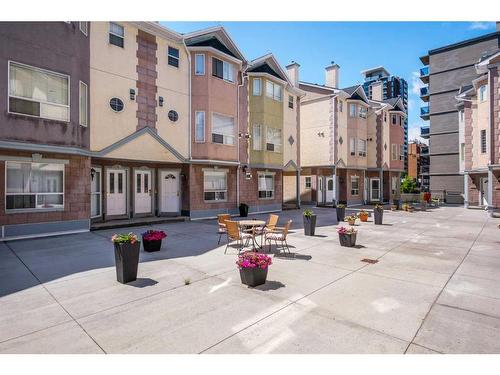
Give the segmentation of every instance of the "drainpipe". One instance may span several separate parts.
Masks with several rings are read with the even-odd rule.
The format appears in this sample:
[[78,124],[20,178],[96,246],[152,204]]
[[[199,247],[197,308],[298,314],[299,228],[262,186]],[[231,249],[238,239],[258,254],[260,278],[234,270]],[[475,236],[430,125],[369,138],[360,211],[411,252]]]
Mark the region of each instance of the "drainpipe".
[[[239,138],[240,130],[240,88],[244,87],[244,82],[247,77],[242,65],[242,73],[241,71],[242,82],[237,87],[237,115],[238,137],[237,147],[238,163],[236,176],[237,180],[236,188],[237,198],[237,208],[240,204],[240,171],[241,167],[240,152],[240,136]],[[247,151],[247,165],[249,158],[249,154]],[[248,131],[248,125],[247,128]]]
[[188,66],[189,70],[188,79],[188,94],[189,110],[188,121],[189,125],[188,130],[188,140],[189,138],[188,147],[188,160],[192,160],[192,137],[191,139],[192,133],[192,106],[191,91],[192,91],[191,64],[192,64],[190,52],[188,49],[184,39],[183,37],[182,42],[184,47],[187,53],[188,59]]
[[489,102],[488,119],[490,131],[489,144],[488,180],[488,211],[492,216],[493,210],[493,182],[494,176],[493,172],[494,156],[494,148],[493,146],[495,142],[494,131],[494,123],[493,116],[491,116],[492,108],[492,100],[494,96],[493,88],[494,89],[493,79],[491,75],[491,69],[488,69],[488,90]]

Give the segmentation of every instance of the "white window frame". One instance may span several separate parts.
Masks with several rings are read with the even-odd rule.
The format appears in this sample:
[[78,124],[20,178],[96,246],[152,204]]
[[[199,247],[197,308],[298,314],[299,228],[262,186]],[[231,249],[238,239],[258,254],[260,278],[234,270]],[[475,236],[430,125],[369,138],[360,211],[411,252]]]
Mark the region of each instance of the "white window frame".
[[[211,135],[215,134],[223,136],[223,143],[215,142],[213,142],[213,135],[211,138],[212,143],[217,144],[221,144],[225,145],[234,146],[236,143],[236,128],[235,119],[234,117],[219,113],[213,112],[212,111],[211,126]],[[227,135],[219,133],[214,132],[214,115],[224,117],[231,118],[233,121],[233,135]],[[227,141],[232,138],[232,142]]]
[[[266,80],[266,96],[276,101],[281,102],[282,102],[283,98],[283,90],[282,86],[269,80]],[[272,91],[272,94],[269,92]]]
[[356,143],[356,138],[352,137],[349,140],[349,152],[350,156],[356,156],[356,151],[357,147]]
[[354,103],[349,103],[349,117],[354,118],[356,117],[357,110],[356,108],[356,104]]
[[366,157],[367,153],[367,141],[363,139],[358,139],[358,156],[365,157]]
[[92,216],[92,212],[91,214],[91,218],[95,218],[103,216],[102,215],[102,208],[103,204],[102,199],[102,187],[103,181],[102,168],[100,167],[96,167],[92,166],[91,168],[93,168],[96,172],[100,174],[100,179],[99,190],[95,192],[92,192],[92,186],[91,189],[91,203],[93,198],[93,197],[99,195],[100,199],[99,200],[99,210],[100,214],[98,215]]
[[288,108],[292,110],[294,109],[294,99],[293,95],[288,95]]
[[[180,49],[176,47],[168,45],[167,48],[167,65],[172,67],[173,68],[179,69],[180,65]],[[177,66],[173,65],[169,63],[169,58],[173,58],[173,59],[177,60]],[[170,54],[170,49],[174,49],[178,51],[178,56],[173,56],[175,55]]]
[[465,143],[463,142],[461,143],[460,144],[460,160],[463,162],[465,159]]
[[311,189],[312,187],[312,178],[310,176],[306,176],[305,179],[305,189]]
[[[200,54],[195,54],[195,75],[200,76],[205,76],[206,64],[205,54],[204,54],[198,53]],[[198,57],[202,57],[202,67],[201,71],[199,70]]]
[[[253,78],[252,81],[252,95],[255,96],[261,96],[262,92],[262,82],[261,78]],[[256,90],[256,84],[258,81],[258,90]]]
[[[282,138],[283,134],[282,129],[279,128],[269,127],[270,126],[266,127],[266,151],[269,152],[281,153],[282,151]],[[275,131],[279,131],[280,135],[279,139],[280,143],[274,143],[274,142],[276,138],[272,139],[270,139],[270,130],[271,132]],[[268,144],[272,144],[273,146],[273,150],[268,150],[267,146]]]
[[367,108],[364,107],[360,105],[359,108],[358,116],[361,118],[367,119],[365,118],[367,118]]
[[487,144],[488,146],[487,139],[487,132],[485,129],[481,129],[483,130],[480,130],[480,153],[482,154],[486,154],[487,152]]
[[[359,196],[359,189],[360,191],[359,185],[360,177],[358,176],[351,176],[350,179],[351,187],[350,192],[351,190],[351,196]],[[356,188],[354,188],[353,183],[354,182],[356,182],[357,185]]]
[[[88,126],[88,113],[89,115],[88,106],[88,86],[85,82],[79,81],[79,125],[86,127]],[[82,119],[82,107],[81,103],[82,93],[82,84],[85,88],[85,121],[83,124]]]
[[339,112],[343,112],[343,101],[341,100],[339,100]]
[[[9,60],[8,63],[8,90],[7,101],[8,113],[36,118],[41,118],[50,120],[55,121],[69,123],[71,120],[71,79],[69,75],[64,74],[48,70],[25,64],[24,64]],[[12,65],[15,65],[29,69],[35,70],[40,72],[46,74],[62,77],[67,79],[68,92],[67,105],[55,103],[13,95],[10,94],[11,90],[10,83],[10,71]],[[64,120],[55,118],[46,117],[42,116],[40,110],[40,116],[33,115],[10,111],[10,97],[22,100],[44,104],[62,107],[67,108],[68,114],[68,119]]]
[[392,176],[391,181],[391,187],[392,193],[393,195],[397,193],[397,187],[398,177],[396,176]]
[[[227,170],[219,170],[213,169],[207,170],[209,169],[204,169],[203,172],[203,199],[205,203],[212,203],[227,202],[228,198],[228,187]],[[219,174],[219,173],[224,176],[226,189],[206,189],[205,186],[205,177],[207,173],[210,174]],[[207,200],[205,196],[207,192],[211,193],[215,193],[214,196],[215,199],[211,200],[211,199]],[[217,193],[221,193],[223,192],[224,194],[224,199],[216,199],[217,195]]]
[[399,159],[400,161],[404,160],[404,148],[402,144],[400,144],[399,147]]
[[[206,141],[205,132],[206,134],[206,116],[205,111],[195,111],[195,143],[205,143]],[[198,124],[199,126],[198,119],[198,114],[202,114],[203,122],[203,137],[202,139],[198,138]]]
[[[258,199],[261,200],[271,200],[275,198],[275,173],[265,172],[258,172],[258,177],[257,181],[258,189]],[[271,177],[272,179],[272,190],[260,190],[260,184],[259,180],[262,178],[268,178]],[[260,195],[261,192],[265,192],[266,196],[262,197]]]
[[[88,22],[86,21],[79,21],[79,30],[86,36],[88,36]],[[83,28],[81,27],[84,26]]]
[[482,102],[486,101],[487,97],[487,85],[481,85],[479,88],[479,98],[480,102]]
[[[39,161],[8,160],[5,161],[4,182],[4,209],[6,213],[29,212],[54,211],[64,211],[65,207],[65,163],[49,162],[45,162],[43,159]],[[31,164],[29,165],[38,164],[43,164],[62,165],[62,192],[54,193],[7,193],[8,181],[8,165],[11,163]],[[7,196],[12,196],[15,195],[35,195],[35,208],[27,208],[7,209]],[[62,195],[62,207],[40,208],[36,208],[38,195]]]
[[[262,151],[263,147],[262,146],[262,132],[263,126],[259,124],[254,124],[253,127],[252,132],[252,136],[253,150],[256,151]],[[256,133],[256,130],[259,129],[259,133],[257,137]]]
[[[119,24],[115,22],[109,22],[108,29],[108,35],[110,34],[122,39],[123,41],[123,46],[120,48],[124,48],[125,44],[124,42],[125,36],[125,30],[124,26]],[[123,31],[123,35],[120,35],[115,33],[111,31],[111,24],[113,24],[121,27]],[[119,46],[114,45],[116,44],[109,43],[117,47],[121,47]]]
[[397,144],[392,144],[391,147],[391,160],[395,160],[394,161],[398,159]]

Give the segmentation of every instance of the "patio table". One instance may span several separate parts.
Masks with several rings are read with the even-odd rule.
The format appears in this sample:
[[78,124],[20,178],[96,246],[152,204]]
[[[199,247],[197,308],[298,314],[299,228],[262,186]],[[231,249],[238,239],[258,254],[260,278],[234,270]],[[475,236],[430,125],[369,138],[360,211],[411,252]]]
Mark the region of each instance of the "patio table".
[[[239,220],[238,223],[240,227],[251,228],[252,228],[252,233],[254,233],[254,228],[260,226],[265,226],[266,222],[262,220]],[[260,247],[256,241],[255,236],[255,234],[252,238],[252,241],[255,248],[257,248],[261,249],[261,245]]]

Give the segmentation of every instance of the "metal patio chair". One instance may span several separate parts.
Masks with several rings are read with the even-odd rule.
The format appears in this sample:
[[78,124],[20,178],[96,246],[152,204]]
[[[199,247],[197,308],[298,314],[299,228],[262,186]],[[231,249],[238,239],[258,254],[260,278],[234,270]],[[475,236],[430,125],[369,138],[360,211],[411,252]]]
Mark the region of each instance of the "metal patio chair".
[[[240,229],[240,227],[237,221],[226,220],[225,223],[226,225],[227,243],[224,254],[226,254],[228,248],[231,242],[236,242],[239,254],[243,248],[248,245],[249,240],[254,240],[254,233],[242,232]],[[243,244],[245,240],[245,245]]]
[[282,243],[281,244],[281,249],[287,250],[290,255],[291,252],[287,242],[287,236],[293,220],[289,220],[284,227],[276,227],[272,230],[267,231],[264,235],[264,246],[269,242],[269,252],[271,249],[272,241],[274,241],[278,250],[278,242]]
[[231,215],[229,214],[219,214],[218,216],[217,214],[218,224],[218,235],[219,233],[218,246],[220,243],[221,239],[223,235],[227,233],[226,225],[225,223],[226,221],[231,219]]

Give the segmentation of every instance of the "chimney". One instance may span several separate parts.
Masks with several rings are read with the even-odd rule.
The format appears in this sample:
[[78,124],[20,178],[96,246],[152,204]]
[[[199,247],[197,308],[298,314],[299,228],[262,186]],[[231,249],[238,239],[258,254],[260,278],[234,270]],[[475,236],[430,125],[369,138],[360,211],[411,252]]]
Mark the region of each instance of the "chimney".
[[383,100],[383,85],[381,81],[377,81],[370,85],[371,87],[371,98],[372,100],[381,101]]
[[339,86],[339,72],[340,66],[332,61],[330,65],[325,68],[325,85],[331,87],[338,88]]
[[293,60],[290,64],[286,66],[288,76],[290,79],[293,85],[298,87],[299,83],[299,71],[300,65],[294,61]]

